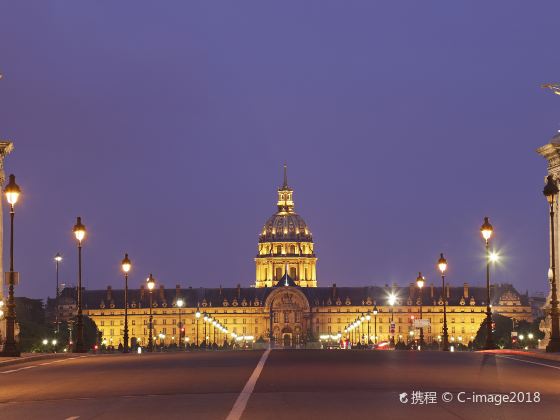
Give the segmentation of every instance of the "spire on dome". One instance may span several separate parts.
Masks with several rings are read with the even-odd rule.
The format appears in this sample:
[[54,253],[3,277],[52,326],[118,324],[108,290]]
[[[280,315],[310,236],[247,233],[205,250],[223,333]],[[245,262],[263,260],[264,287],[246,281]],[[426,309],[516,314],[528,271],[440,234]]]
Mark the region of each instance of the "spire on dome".
[[293,200],[293,190],[289,187],[287,179],[287,166],[288,165],[284,164],[284,173],[283,184],[278,190],[278,201],[277,203],[279,212],[293,213],[293,209],[294,205]]

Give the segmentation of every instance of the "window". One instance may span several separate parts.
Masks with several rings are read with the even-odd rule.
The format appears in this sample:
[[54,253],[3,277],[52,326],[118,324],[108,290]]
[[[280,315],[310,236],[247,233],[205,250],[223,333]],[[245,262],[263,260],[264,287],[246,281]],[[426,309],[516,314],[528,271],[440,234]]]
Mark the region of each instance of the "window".
[[111,326],[115,325],[114,324],[114,320],[111,320],[110,323]]
[[258,327],[255,327],[255,334],[258,334]]
[[147,325],[147,321],[145,318],[143,321],[144,326],[145,325]]
[[475,318],[471,318],[471,323],[475,323]]
[[285,323],[289,323],[289,314],[288,312],[284,312],[284,321]]
[[[273,314],[273,321],[274,323],[278,323],[278,314],[279,313],[275,312]],[[234,318],[234,323],[235,325],[236,321]]]
[[102,326],[104,326],[104,322],[102,319],[100,322],[101,327]]
[[131,321],[132,325],[136,325],[136,321],[134,319]]

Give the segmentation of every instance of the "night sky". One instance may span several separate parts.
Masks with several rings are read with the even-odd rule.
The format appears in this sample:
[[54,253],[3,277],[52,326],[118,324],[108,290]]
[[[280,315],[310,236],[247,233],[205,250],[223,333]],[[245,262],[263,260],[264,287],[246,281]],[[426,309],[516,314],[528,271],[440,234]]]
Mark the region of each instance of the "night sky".
[[[560,98],[540,88],[541,83],[560,81],[558,2],[461,2],[287,1],[144,2],[136,0],[83,2],[59,1],[5,1],[0,7],[0,136],[13,141],[16,149],[5,161],[6,173],[14,172],[24,193],[16,210],[16,270],[22,273],[16,295],[42,298],[55,295],[54,253],[62,252],[61,282],[76,283],[77,252],[71,229],[79,214],[89,231],[84,246],[84,283],[87,288],[123,287],[120,262],[126,250],[134,263],[129,283],[136,288],[151,273],[166,286],[252,286],[258,233],[275,208],[276,190],[282,181],[282,166],[286,161],[297,210],[310,226],[317,247],[319,285],[380,285],[393,282],[407,285],[422,271],[429,282],[440,282],[434,267],[441,251],[448,257],[450,284],[484,284],[484,246],[478,229],[486,215],[495,226],[495,247],[503,254],[502,263],[492,271],[492,281],[513,283],[521,292],[547,291],[547,207],[542,191],[547,162],[534,152],[560,129]],[[5,240],[9,220],[4,206]]]

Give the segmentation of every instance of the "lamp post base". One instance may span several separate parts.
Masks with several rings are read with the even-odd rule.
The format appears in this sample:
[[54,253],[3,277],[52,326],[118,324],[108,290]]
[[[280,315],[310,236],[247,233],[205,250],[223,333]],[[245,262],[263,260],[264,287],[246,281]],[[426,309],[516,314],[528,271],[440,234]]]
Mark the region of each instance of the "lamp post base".
[[546,350],[545,350],[547,353],[560,352],[560,338],[551,338],[547,346],[546,345]]
[[20,357],[21,353],[17,346],[18,345],[12,344],[14,343],[10,344],[6,343],[3,350],[0,354],[0,356],[5,357]]

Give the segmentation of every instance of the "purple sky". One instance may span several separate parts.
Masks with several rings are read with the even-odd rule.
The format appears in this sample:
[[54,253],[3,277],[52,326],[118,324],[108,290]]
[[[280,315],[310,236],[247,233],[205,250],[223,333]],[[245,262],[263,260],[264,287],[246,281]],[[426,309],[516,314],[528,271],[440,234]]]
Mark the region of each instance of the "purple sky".
[[130,284],[137,287],[150,272],[167,287],[252,285],[258,232],[275,209],[276,188],[281,184],[281,165],[287,161],[297,209],[312,229],[317,247],[319,285],[409,284],[421,270],[430,282],[438,280],[434,266],[441,251],[449,258],[451,284],[484,284],[483,245],[478,230],[486,214],[495,226],[495,246],[503,252],[503,264],[493,270],[493,281],[513,283],[521,291],[547,290],[547,207],[541,192],[546,162],[534,152],[560,128],[560,98],[538,87],[541,83],[559,81],[558,2],[436,2],[308,1],[140,2],[112,2],[25,1],[3,2],[0,12],[0,135],[15,141],[15,152],[6,159],[6,173],[14,172],[24,192],[16,214],[16,269],[22,273],[17,294],[41,298],[55,293],[53,254],[64,253],[60,280],[75,283],[77,255],[71,229],[79,214],[89,231],[84,247],[85,286],[89,288],[121,287],[120,261],[127,250],[134,264]]

